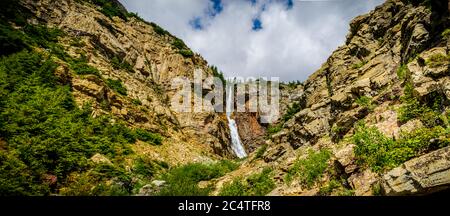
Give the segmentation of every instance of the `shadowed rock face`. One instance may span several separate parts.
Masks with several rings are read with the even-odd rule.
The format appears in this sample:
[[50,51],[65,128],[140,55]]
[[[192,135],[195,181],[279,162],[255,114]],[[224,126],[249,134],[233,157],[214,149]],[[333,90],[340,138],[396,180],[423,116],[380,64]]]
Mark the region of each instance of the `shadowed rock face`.
[[383,178],[383,188],[386,195],[399,195],[422,194],[426,194],[446,189],[450,187],[450,147],[441,149],[411,160],[385,174]]

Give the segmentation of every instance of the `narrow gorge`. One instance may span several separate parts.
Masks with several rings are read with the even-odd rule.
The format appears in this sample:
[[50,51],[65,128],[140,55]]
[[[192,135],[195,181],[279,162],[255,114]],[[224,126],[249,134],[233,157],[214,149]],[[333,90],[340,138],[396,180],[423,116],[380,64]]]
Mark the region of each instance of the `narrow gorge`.
[[[387,0],[370,12],[352,19],[344,44],[337,48],[322,65],[303,82],[280,82],[279,120],[271,123],[262,123],[263,112],[235,112],[235,85],[226,86],[225,100],[216,103],[224,103],[225,111],[179,112],[171,105],[181,90],[172,84],[179,76],[194,81],[194,71],[200,70],[205,84],[209,76],[225,80],[224,75],[199,54],[192,51],[183,41],[158,25],[130,12],[117,0],[3,0],[0,4],[0,165],[0,195],[131,196],[195,196],[336,196],[423,195],[450,190],[450,2],[446,0]],[[199,95],[204,96],[215,90],[206,84],[201,86]],[[189,99],[196,93],[189,91]]]

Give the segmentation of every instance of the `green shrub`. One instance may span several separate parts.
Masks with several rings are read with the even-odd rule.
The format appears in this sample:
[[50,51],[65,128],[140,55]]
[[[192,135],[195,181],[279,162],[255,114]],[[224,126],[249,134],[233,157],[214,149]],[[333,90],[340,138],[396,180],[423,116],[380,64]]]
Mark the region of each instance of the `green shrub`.
[[177,49],[182,50],[187,48],[186,44],[180,39],[176,38],[172,43],[173,46]]
[[117,16],[126,21],[129,15],[128,14],[125,9],[120,8],[120,6],[112,1],[106,0],[90,0],[92,3],[100,7],[100,10],[98,10],[106,16],[110,18]]
[[295,102],[290,106],[289,105],[287,112],[282,117],[282,121],[285,122],[289,120],[297,113],[301,110],[301,108],[300,104],[301,103]]
[[441,54],[442,53],[440,53],[432,55],[428,60],[427,58],[426,64],[433,68],[442,66],[450,64],[450,56]]
[[219,71],[217,67],[215,66],[210,66],[211,71],[212,69],[213,75],[213,76],[219,78],[222,82],[223,86],[224,85],[226,84],[226,80],[225,80],[223,72]]
[[258,159],[262,157],[266,151],[268,146],[269,145],[265,144],[263,145],[257,150],[255,155],[255,159]]
[[365,61],[361,61],[361,62],[353,64],[351,67],[351,69],[358,69],[364,66],[367,62]]
[[131,64],[124,60],[123,59],[121,60],[116,56],[114,56],[111,60],[111,65],[112,65],[114,69],[121,69],[125,70],[129,72],[134,72],[133,66]]
[[432,128],[421,128],[407,134],[403,134],[397,141],[387,137],[374,127],[367,127],[363,124],[359,124],[355,129],[355,133],[353,137],[353,141],[356,145],[354,151],[358,163],[368,165],[373,171],[380,172],[395,167],[412,158],[436,149],[450,145],[449,132],[440,126]]
[[290,169],[289,169],[285,179],[289,184],[294,178],[298,178],[301,184],[309,187],[313,186],[316,181],[323,176],[324,173],[328,166],[328,162],[331,156],[331,151],[323,149],[317,152],[310,150],[306,159],[298,159]]
[[183,50],[179,50],[178,53],[182,55],[184,57],[189,58],[193,56],[194,56],[194,54],[191,50],[187,49],[181,49]]
[[212,188],[211,187],[203,188],[198,188],[198,183],[201,181],[205,181],[220,177],[231,171],[235,170],[238,166],[237,164],[230,161],[223,160],[219,162],[210,164],[194,163],[189,164],[182,166],[177,167],[170,169],[167,173],[163,175],[163,179],[167,182],[167,186],[162,189],[158,195],[167,196],[204,196],[208,195]]
[[106,82],[109,87],[113,90],[122,95],[126,96],[127,94],[127,90],[123,84],[121,80],[119,80],[107,79]]
[[279,132],[282,130],[282,124],[276,124],[274,125],[269,125],[269,127],[267,129],[267,135],[270,136]]
[[[15,163],[22,174],[16,178],[11,178],[8,184],[21,186],[15,190],[2,185],[0,191],[13,194],[22,194],[25,189],[27,194],[49,194],[49,190],[45,188],[45,184],[40,177],[45,174],[51,174],[57,176],[59,184],[63,184],[70,173],[77,172],[83,172],[89,169],[89,158],[98,153],[102,154],[111,159],[118,158],[131,153],[129,145],[132,137],[129,129],[120,124],[110,124],[110,117],[104,116],[92,118],[90,105],[88,104],[81,109],[77,107],[68,86],[59,85],[54,74],[55,69],[57,65],[49,59],[44,58],[38,53],[24,51],[0,59],[0,77],[7,78],[0,81],[1,94],[0,111],[0,138],[6,142],[8,147],[7,151],[9,163]],[[1,182],[5,182],[5,170],[1,171]],[[10,166],[2,162],[3,169]]]
[[142,105],[142,102],[138,99],[133,99],[132,102],[134,105],[138,106]]
[[81,57],[77,59],[71,58],[65,58],[70,60],[68,62],[70,66],[70,67],[76,74],[81,75],[88,75],[90,74],[95,75],[99,77],[101,76],[99,70],[96,68],[92,66],[88,65],[86,57],[83,54]]
[[160,161],[156,161],[142,158],[138,158],[135,162],[133,168],[133,173],[140,175],[141,175],[148,178],[153,176],[159,172],[164,169],[168,169],[169,168],[167,163]]
[[441,34],[442,37],[446,37],[450,36],[450,28],[448,28],[444,30]]
[[152,144],[157,145],[161,145],[162,143],[163,138],[162,137],[160,134],[152,133],[142,129],[137,128],[134,132],[136,134],[136,138],[142,141],[151,143]]
[[152,22],[151,25],[152,26],[154,31],[159,35],[163,36],[166,35],[170,35],[170,33],[162,28],[158,25]]
[[410,72],[407,66],[408,65],[401,65],[397,70],[397,76],[400,80],[404,80],[410,76]]
[[231,182],[224,185],[219,194],[221,196],[263,196],[269,193],[275,188],[275,184],[272,178],[272,169],[268,168],[264,168],[261,173],[254,174],[250,176],[244,181],[240,178],[236,178]]
[[362,107],[364,107],[368,109],[369,110],[373,110],[374,108],[373,102],[371,97],[366,96],[363,96],[359,97],[359,98],[355,100],[355,103]]

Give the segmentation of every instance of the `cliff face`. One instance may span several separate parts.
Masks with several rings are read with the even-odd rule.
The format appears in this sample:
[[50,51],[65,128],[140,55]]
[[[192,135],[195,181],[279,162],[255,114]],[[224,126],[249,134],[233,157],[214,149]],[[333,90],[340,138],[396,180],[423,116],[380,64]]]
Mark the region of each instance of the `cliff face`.
[[[297,91],[301,98],[283,100],[291,104],[296,103],[300,105],[300,110],[288,120],[279,122],[280,131],[272,135],[266,143],[268,147],[250,156],[251,160],[236,171],[219,181],[220,186],[238,176],[244,177],[265,167],[273,169],[273,176],[276,182],[272,195],[336,195],[354,194],[358,195],[387,194],[418,194],[448,187],[450,182],[430,173],[430,170],[441,170],[439,176],[448,175],[449,165],[432,161],[432,156],[423,156],[419,166],[410,166],[413,162],[406,162],[407,172],[383,175],[389,170],[409,160],[448,145],[450,136],[448,122],[450,91],[450,81],[449,58],[450,40],[448,35],[449,19],[448,1],[411,1],[389,0],[368,14],[357,17],[351,22],[346,42],[333,53],[317,72],[311,75]],[[395,182],[405,180],[409,184],[400,190]],[[425,178],[434,183],[424,184],[421,178]],[[415,175],[416,171],[420,172],[421,177],[409,177]]]
[[[109,17],[99,11],[99,7],[85,1],[24,1],[24,5],[32,11],[33,15],[32,22],[45,24],[51,27],[56,27],[67,33],[60,41],[69,54],[75,57],[84,52],[89,65],[97,68],[104,79],[121,80],[127,91],[127,96],[118,94],[111,90],[104,81],[94,76],[73,76],[64,68],[67,78],[73,87],[75,99],[80,106],[87,101],[93,101],[94,115],[97,116],[110,114],[121,120],[126,121],[129,126],[135,128],[141,128],[162,134],[167,138],[162,148],[149,148],[139,149],[156,158],[162,158],[167,161],[175,164],[198,160],[202,160],[203,156],[213,155],[232,156],[229,146],[228,130],[225,116],[214,113],[177,113],[171,110],[170,102],[177,89],[172,89],[171,82],[175,77],[185,77],[193,79],[194,69],[203,69],[205,77],[212,74],[207,63],[201,56],[191,53],[186,55],[180,51],[191,52],[187,47],[176,47],[185,45],[179,40],[155,25],[143,21],[135,17],[122,18],[118,16]],[[76,47],[70,44],[74,40],[82,44]],[[115,2],[118,8],[126,12],[119,2]]]

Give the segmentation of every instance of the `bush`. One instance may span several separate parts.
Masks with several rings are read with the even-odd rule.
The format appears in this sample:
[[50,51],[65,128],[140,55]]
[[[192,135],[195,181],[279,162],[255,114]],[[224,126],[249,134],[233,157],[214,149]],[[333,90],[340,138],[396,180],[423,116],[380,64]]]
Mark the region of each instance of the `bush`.
[[433,68],[442,66],[450,64],[450,56],[441,54],[442,53],[440,53],[432,55],[428,60],[427,58],[426,64]]
[[183,50],[179,50],[178,53],[182,55],[184,57],[189,58],[193,56],[194,56],[194,54],[191,50],[187,49],[181,49]]
[[124,85],[123,85],[121,80],[119,80],[107,79],[106,83],[111,89],[122,95],[126,96],[127,94],[127,90]]
[[331,152],[325,149],[315,152],[310,150],[306,159],[298,159],[290,169],[289,169],[285,179],[289,184],[294,178],[298,178],[301,184],[310,187],[320,178],[321,178],[328,166],[328,161],[331,156]]
[[301,110],[301,108],[300,103],[296,102],[295,102],[290,106],[289,106],[287,111],[286,114],[284,114],[282,118],[283,122],[285,122],[289,120],[297,113]]
[[132,102],[134,105],[138,106],[142,105],[142,102],[138,99],[133,99]]
[[138,139],[142,141],[147,142],[148,142],[155,145],[161,145],[163,139],[160,134],[157,134],[149,132],[145,130],[137,128],[134,132],[137,140]]
[[145,177],[151,177],[158,173],[160,171],[168,168],[168,164],[164,162],[151,160],[146,159],[142,158],[138,158],[135,162],[133,168],[133,173],[144,176]]
[[404,80],[410,76],[410,72],[407,66],[408,65],[401,65],[397,70],[397,76],[400,80]]
[[170,33],[162,28],[158,25],[152,22],[151,25],[152,26],[154,31],[159,35],[163,36],[166,35],[170,35]]
[[397,166],[412,158],[436,149],[450,145],[449,132],[440,126],[432,128],[421,128],[407,134],[403,134],[399,140],[395,141],[378,131],[378,129],[374,127],[367,127],[361,123],[355,128],[355,133],[353,137],[353,141],[356,145],[354,151],[358,163],[362,165],[364,164],[370,167],[374,172],[380,172]]
[[217,67],[215,66],[210,66],[211,71],[213,72],[213,76],[219,78],[222,82],[223,86],[224,85],[226,84],[226,80],[225,80],[223,72],[219,71]]
[[80,75],[88,75],[90,74],[95,75],[99,77],[101,76],[99,70],[96,68],[92,66],[88,65],[86,57],[83,54],[80,58],[76,59],[70,58],[70,57],[65,59],[67,59],[71,69],[77,74]]
[[258,159],[262,157],[266,151],[268,146],[269,145],[265,144],[261,146],[256,152],[255,159]]
[[263,196],[269,193],[275,188],[275,184],[272,178],[272,169],[268,168],[264,168],[261,173],[254,174],[250,176],[244,181],[239,178],[234,179],[231,183],[225,184],[219,194],[221,196]]
[[167,196],[204,196],[208,195],[212,188],[211,187],[203,188],[198,188],[198,183],[201,181],[205,181],[220,177],[231,171],[235,170],[238,166],[237,164],[229,161],[224,160],[219,162],[211,164],[193,163],[182,166],[176,167],[170,170],[164,175],[163,174],[163,178],[167,183],[169,185],[163,188],[158,195]]
[[279,132],[282,130],[282,124],[276,124],[274,125],[269,125],[269,127],[267,129],[267,135],[270,136]]
[[98,10],[106,16],[110,18],[117,16],[126,21],[127,21],[128,16],[129,16],[127,12],[118,5],[112,1],[106,0],[90,0],[92,3],[98,6],[100,6],[100,10]]
[[125,70],[129,72],[134,72],[134,69],[132,65],[126,61],[122,59],[121,61],[117,56],[114,56],[111,60],[111,65],[112,65],[114,69],[121,69]]
[[358,69],[364,66],[367,62],[365,61],[361,61],[361,62],[353,64],[351,67],[351,69]]
[[359,97],[359,98],[355,100],[355,103],[362,107],[364,107],[371,111],[372,109],[373,111],[374,107],[373,102],[371,97],[366,96],[363,96]]
[[450,36],[450,28],[448,28],[444,30],[441,34],[442,37],[446,37]]

